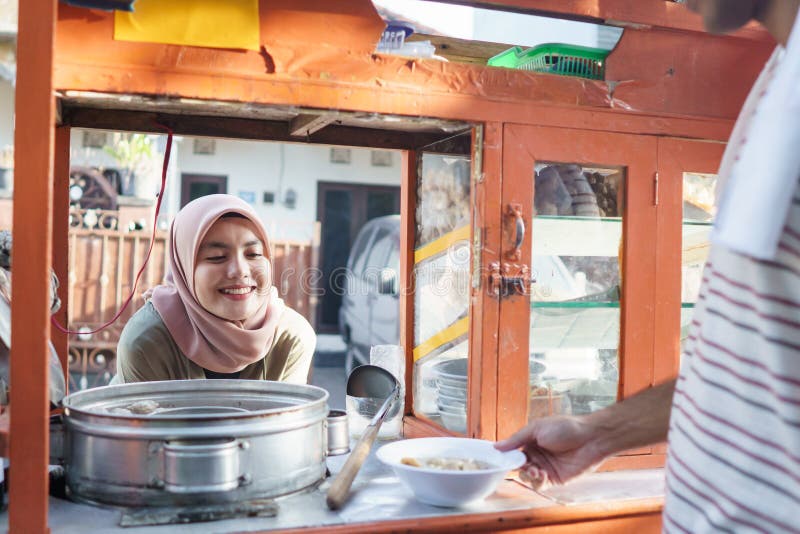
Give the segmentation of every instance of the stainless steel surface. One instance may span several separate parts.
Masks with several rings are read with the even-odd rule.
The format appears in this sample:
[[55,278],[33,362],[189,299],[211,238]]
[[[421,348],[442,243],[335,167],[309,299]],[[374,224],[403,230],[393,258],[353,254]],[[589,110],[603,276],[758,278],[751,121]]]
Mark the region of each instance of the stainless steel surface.
[[[320,487],[282,498],[277,501],[279,511],[275,517],[241,517],[208,523],[120,528],[120,511],[107,508],[90,506],[50,497],[48,514],[51,532],[55,534],[87,534],[117,532],[123,534],[204,534],[212,532],[255,532],[348,525],[401,520],[450,517],[455,522],[460,520],[458,516],[528,509],[534,518],[540,508],[565,506],[510,480],[502,482],[497,493],[482,502],[465,509],[447,509],[419,503],[388,467],[370,455],[353,484],[353,493],[347,506],[338,511],[330,511],[325,504],[325,495],[329,481],[324,482]],[[664,490],[663,469],[589,473],[565,485],[547,491],[561,491],[557,497],[560,502],[598,503],[603,506],[638,499],[662,498]],[[328,467],[333,474],[338,473],[348,456],[343,455],[327,458]],[[0,532],[8,529],[8,512],[3,510],[0,514]]]
[[342,410],[331,410],[328,415],[327,420],[327,448],[329,456],[344,454],[350,452],[349,441],[349,430],[347,413]]
[[236,488],[239,484],[240,475],[238,450],[240,444],[233,438],[218,440],[203,440],[171,441],[164,444],[165,475],[164,479],[166,491],[176,493],[188,493],[224,491]]
[[[325,477],[327,392],[317,387],[264,381],[232,380],[186,380],[116,385],[73,393],[65,399],[65,460],[68,488],[73,498],[123,506],[176,505],[241,501],[285,495],[316,484]],[[145,410],[148,414],[132,414],[130,409]]]

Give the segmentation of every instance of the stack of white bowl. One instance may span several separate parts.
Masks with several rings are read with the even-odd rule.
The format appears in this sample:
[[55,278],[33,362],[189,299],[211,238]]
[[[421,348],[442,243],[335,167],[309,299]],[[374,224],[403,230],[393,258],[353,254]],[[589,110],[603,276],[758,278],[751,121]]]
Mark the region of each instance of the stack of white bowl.
[[449,430],[462,433],[466,433],[467,411],[467,377],[468,361],[465,357],[437,363],[434,367],[433,373],[436,381],[437,405],[442,423]]
[[[465,433],[467,420],[467,380],[468,358],[459,358],[444,361],[434,365],[433,370],[436,387],[436,403],[443,426],[448,429],[456,432]],[[529,379],[531,386],[540,383],[546,367],[541,360],[530,358]]]

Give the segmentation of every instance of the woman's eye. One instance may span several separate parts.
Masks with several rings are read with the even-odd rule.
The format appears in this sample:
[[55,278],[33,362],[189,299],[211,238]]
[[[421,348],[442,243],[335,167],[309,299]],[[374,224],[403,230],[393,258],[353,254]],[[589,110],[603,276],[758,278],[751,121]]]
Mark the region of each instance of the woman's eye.
[[247,254],[249,258],[259,258],[263,257],[263,254],[260,252],[250,252]]
[[215,262],[219,262],[225,260],[225,256],[211,256],[206,258],[207,261]]

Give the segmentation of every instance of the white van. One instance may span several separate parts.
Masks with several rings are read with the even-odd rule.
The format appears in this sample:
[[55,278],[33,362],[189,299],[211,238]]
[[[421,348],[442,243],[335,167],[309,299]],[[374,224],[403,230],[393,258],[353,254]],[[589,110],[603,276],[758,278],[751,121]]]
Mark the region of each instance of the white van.
[[399,271],[400,215],[390,215],[369,220],[357,235],[349,255],[345,280],[339,316],[339,330],[347,346],[345,369],[348,374],[355,365],[369,363],[369,351],[371,346],[381,344],[397,344],[399,340]]
[[[390,215],[370,220],[359,232],[349,255],[344,287],[339,315],[339,327],[340,333],[347,346],[345,367],[348,374],[354,366],[369,362],[369,351],[371,346],[379,344],[399,344],[399,273],[400,215]],[[563,301],[585,296],[587,290],[585,278],[573,276],[558,256],[537,256],[532,257],[532,271],[536,279],[532,289],[537,295],[537,300]]]

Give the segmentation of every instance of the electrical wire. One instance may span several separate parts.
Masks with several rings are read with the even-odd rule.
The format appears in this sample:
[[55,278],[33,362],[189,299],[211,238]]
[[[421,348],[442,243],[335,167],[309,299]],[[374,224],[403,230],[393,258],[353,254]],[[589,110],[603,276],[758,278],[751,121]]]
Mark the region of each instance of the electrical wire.
[[161,185],[156,205],[151,238],[145,259],[136,276],[131,292],[113,318],[96,329],[89,331],[73,331],[66,328],[59,324],[55,317],[51,315],[51,322],[55,328],[64,333],[70,335],[84,335],[96,333],[106,328],[116,322],[132,300],[135,294],[141,276],[149,261],[155,240],[159,215],[166,185],[167,173],[171,151],[173,138],[173,130],[167,126],[156,122],[157,126],[167,131],[167,140],[162,170]]

